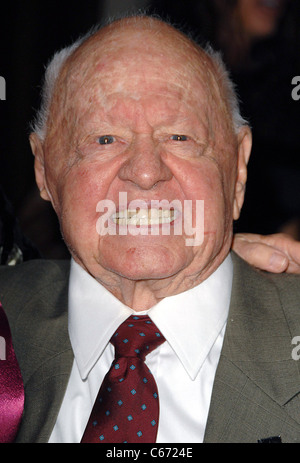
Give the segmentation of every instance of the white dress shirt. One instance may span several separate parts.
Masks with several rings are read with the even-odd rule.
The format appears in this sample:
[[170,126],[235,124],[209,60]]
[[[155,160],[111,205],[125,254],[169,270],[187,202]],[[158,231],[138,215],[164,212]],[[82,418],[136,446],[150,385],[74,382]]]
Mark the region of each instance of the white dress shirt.
[[[219,268],[206,280],[199,285],[185,292],[163,299],[149,310],[138,314],[147,313],[165,337],[167,341],[146,356],[146,362],[155,377],[159,391],[160,411],[157,443],[194,443],[203,441],[214,379],[221,351],[230,302],[233,270],[231,258],[229,255]],[[69,334],[75,358],[64,398],[49,442],[62,443],[75,443],[80,442],[102,381],[114,358],[114,348],[109,341],[113,333],[124,320],[135,312],[116,298],[76,263],[72,259],[69,287]]]

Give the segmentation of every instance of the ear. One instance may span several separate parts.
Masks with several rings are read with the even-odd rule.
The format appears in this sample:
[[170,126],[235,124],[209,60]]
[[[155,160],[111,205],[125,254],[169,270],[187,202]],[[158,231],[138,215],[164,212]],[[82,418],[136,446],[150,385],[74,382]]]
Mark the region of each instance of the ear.
[[250,156],[252,144],[252,135],[249,126],[243,126],[240,130],[238,136],[238,153],[237,176],[235,188],[235,193],[233,209],[233,219],[236,220],[239,218],[241,210],[243,205],[246,186],[247,176],[247,166]]
[[35,160],[34,165],[36,182],[40,192],[40,196],[45,200],[51,201],[49,196],[48,191],[46,187],[45,173],[44,164],[44,151],[43,146],[39,138],[36,133],[31,133],[29,139],[33,155],[35,156]]

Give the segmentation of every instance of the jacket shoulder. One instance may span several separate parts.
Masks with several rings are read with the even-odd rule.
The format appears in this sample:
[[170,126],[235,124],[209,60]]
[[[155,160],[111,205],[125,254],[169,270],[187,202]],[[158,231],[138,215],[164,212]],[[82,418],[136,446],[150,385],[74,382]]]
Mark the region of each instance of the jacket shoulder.
[[0,301],[9,321],[15,352],[20,365],[25,386],[34,371],[39,369],[44,363],[61,352],[70,351],[67,316],[68,310],[68,285],[70,261],[32,260],[12,267],[6,266],[0,267]]
[[44,276],[51,275],[49,276],[63,277],[69,272],[70,262],[69,260],[51,260],[37,259],[33,259],[13,266],[5,265],[0,266],[0,281],[1,285],[5,285],[6,282],[22,281],[26,281],[30,280],[37,283]]
[[294,274],[274,274],[256,269],[240,258],[232,253],[235,271],[235,290],[238,294],[239,298],[243,298],[248,308],[253,301],[257,309],[257,315],[261,314],[262,306],[268,308],[267,312],[273,316],[275,315],[275,311],[280,312],[290,327],[292,332],[295,331],[300,333],[300,275]]
[[35,259],[13,266],[0,266],[0,301],[11,323],[32,299],[38,298],[48,302],[49,306],[53,305],[53,301],[57,298],[59,293],[66,292],[66,288],[68,284],[70,261],[64,260],[58,261]]

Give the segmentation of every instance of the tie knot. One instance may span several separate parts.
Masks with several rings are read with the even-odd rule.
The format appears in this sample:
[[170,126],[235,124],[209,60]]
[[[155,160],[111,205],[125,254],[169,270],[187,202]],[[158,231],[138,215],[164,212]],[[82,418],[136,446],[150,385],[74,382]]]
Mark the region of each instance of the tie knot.
[[121,324],[112,337],[111,342],[115,348],[115,358],[122,357],[141,357],[144,361],[145,356],[165,341],[165,339],[162,334],[148,316],[131,316]]

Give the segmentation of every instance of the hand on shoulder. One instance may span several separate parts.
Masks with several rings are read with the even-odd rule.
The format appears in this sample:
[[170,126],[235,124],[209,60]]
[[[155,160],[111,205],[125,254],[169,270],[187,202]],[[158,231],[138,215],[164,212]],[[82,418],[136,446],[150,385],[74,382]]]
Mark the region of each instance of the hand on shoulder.
[[264,235],[245,233],[239,233],[234,235],[232,249],[242,258],[252,265],[260,269],[275,273],[280,273],[284,272],[289,273],[300,274],[300,242],[295,240],[286,234],[280,233],[269,235]]

